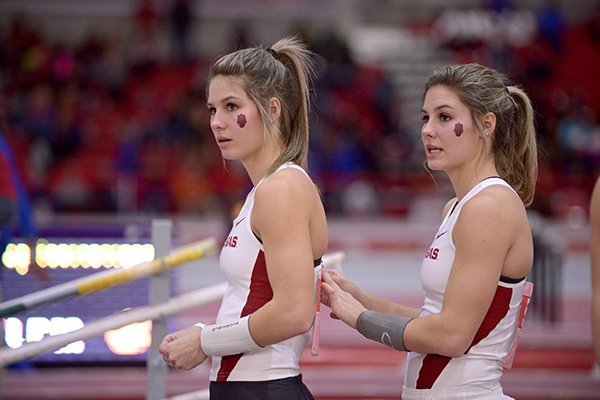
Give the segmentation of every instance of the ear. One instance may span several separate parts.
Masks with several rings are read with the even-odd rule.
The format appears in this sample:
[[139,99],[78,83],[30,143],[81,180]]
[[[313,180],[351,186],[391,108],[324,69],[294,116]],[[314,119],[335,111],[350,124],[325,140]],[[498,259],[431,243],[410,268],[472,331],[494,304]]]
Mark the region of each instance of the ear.
[[280,116],[281,112],[281,103],[279,99],[275,97],[272,97],[269,101],[269,110],[271,119],[274,121],[278,120]]
[[492,135],[495,129],[496,121],[496,117],[494,113],[490,112],[487,112],[482,118],[482,124],[484,131],[485,136],[489,136]]

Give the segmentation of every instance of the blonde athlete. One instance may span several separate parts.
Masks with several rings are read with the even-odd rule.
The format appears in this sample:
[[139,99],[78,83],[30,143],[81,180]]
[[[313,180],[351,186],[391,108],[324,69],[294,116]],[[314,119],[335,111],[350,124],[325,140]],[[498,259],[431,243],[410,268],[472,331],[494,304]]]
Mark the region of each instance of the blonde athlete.
[[327,248],[327,223],[319,192],[305,171],[307,162],[308,142],[309,82],[312,75],[312,53],[296,38],[286,38],[277,42],[269,49],[257,47],[240,50],[222,57],[213,64],[209,72],[207,93],[211,127],[224,160],[241,160],[254,186],[235,221],[221,251],[220,268],[229,283],[214,325],[199,324],[166,336],[159,348],[164,360],[172,367],[189,370],[212,356],[210,399],[254,399],[267,400],[314,399],[303,382],[299,369],[299,359],[306,345],[315,312],[314,268]]
[[457,196],[448,202],[443,211],[442,223],[424,257],[421,268],[421,281],[426,294],[424,305],[419,309],[405,307],[364,292],[339,274],[323,272],[324,303],[330,306],[334,314],[366,337],[402,351],[409,351],[402,399],[508,399],[499,382],[515,336],[527,276],[533,264],[533,242],[525,207],[532,202],[537,172],[537,155],[532,107],[529,98],[521,89],[507,84],[505,78],[494,70],[476,64],[443,66],[431,75],[426,85],[422,111],[422,137],[429,169],[446,171]]

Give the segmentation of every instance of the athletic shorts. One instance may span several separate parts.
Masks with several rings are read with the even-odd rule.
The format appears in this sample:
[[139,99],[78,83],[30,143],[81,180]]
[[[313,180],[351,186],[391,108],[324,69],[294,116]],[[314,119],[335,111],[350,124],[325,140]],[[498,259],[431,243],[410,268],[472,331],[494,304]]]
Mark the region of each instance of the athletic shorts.
[[513,398],[504,394],[500,386],[493,390],[488,390],[481,388],[476,388],[470,387],[451,389],[411,389],[404,387],[402,391],[402,400],[514,400]]
[[298,376],[280,379],[265,381],[240,381],[210,382],[210,400],[309,400],[314,400],[314,398],[302,380],[302,374]]

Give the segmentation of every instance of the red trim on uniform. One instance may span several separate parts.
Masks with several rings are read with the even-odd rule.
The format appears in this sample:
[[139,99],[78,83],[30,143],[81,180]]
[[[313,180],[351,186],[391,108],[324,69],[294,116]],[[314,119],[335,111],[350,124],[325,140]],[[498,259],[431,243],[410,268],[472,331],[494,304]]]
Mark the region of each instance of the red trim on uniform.
[[[500,286],[498,286],[491,304],[486,315],[466,353],[490,334],[507,314],[509,310],[512,293],[512,289]],[[451,361],[450,357],[433,354],[429,354],[424,357],[423,361],[416,384],[416,389],[431,389],[433,385],[447,365]]]
[[496,292],[489,309],[478,331],[477,332],[471,345],[465,353],[467,353],[472,347],[476,345],[493,331],[501,320],[506,316],[509,310],[511,297],[514,289],[498,286]]
[[[254,265],[247,299],[241,313],[240,318],[250,315],[272,299],[273,293],[268,277],[265,259],[263,250],[260,250]],[[243,354],[235,354],[237,355],[223,356],[221,360],[221,364],[216,378],[217,382],[226,381]]]
[[431,389],[433,385],[441,373],[445,368],[451,359],[450,357],[434,354],[428,354],[424,357],[423,361],[416,384],[416,389]]

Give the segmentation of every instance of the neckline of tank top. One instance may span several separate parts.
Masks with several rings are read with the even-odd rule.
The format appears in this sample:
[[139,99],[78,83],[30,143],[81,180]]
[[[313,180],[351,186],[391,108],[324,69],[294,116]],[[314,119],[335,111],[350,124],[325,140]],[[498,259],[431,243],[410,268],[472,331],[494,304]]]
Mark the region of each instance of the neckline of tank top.
[[[496,176],[489,176],[485,178],[484,178],[475,184],[469,191],[469,192],[478,185],[487,180],[495,178],[502,179],[500,176],[494,175]],[[447,215],[451,215],[453,213],[457,206],[460,202],[459,200],[456,200],[449,214]]]
[[280,165],[276,170],[269,174],[262,177],[259,181],[253,188],[254,189],[255,189],[262,183],[267,179],[286,167],[297,167],[302,169],[302,167],[295,163],[293,162],[289,161]]

